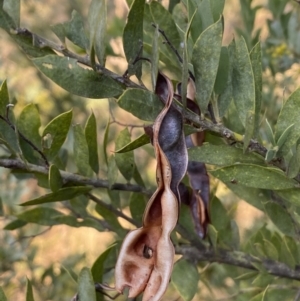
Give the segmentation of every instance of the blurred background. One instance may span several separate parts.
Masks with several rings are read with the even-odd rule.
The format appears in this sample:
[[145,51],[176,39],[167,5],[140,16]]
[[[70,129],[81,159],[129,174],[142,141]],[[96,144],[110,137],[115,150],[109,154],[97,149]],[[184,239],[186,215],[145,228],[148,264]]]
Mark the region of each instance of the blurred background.
[[[116,235],[109,232],[100,232],[91,228],[73,228],[63,225],[47,227],[30,224],[12,231],[0,231],[0,282],[9,300],[25,300],[26,277],[32,280],[36,301],[69,301],[76,291],[76,285],[66,270],[70,269],[78,273],[83,266],[90,266],[107,247],[117,239]],[[300,59],[300,6],[294,1],[276,0],[226,0],[224,13],[225,29],[223,44],[228,45],[234,36],[243,34],[250,50],[259,39],[263,49],[263,94],[262,121],[267,117],[272,127],[285,99],[299,85]],[[52,82],[39,72],[4,31],[0,29],[0,83],[7,78],[11,101],[15,104],[14,113],[18,116],[23,108],[30,103],[37,104],[41,117],[42,127],[59,114],[73,108],[73,124],[80,124],[84,125],[92,110],[97,120],[99,145],[103,142],[106,125],[110,122],[110,127],[106,152],[111,155],[115,148],[114,142],[118,133],[127,123],[133,138],[141,134],[143,129],[129,125],[144,125],[141,121],[136,119],[130,114],[118,108],[113,100],[92,100],[72,95]],[[90,0],[22,0],[21,5],[21,26],[50,40],[60,42],[51,30],[51,25],[68,21],[74,9],[78,11],[86,21]],[[0,195],[3,205],[0,209],[0,228],[14,220],[14,215],[21,211],[18,204],[43,194],[47,191],[38,186],[35,179],[18,179],[7,170],[0,168]],[[128,11],[126,0],[109,0],[108,5],[108,16],[107,32],[108,54],[106,67],[119,74],[123,74],[127,67],[122,46],[122,33]],[[230,210],[239,227],[241,239],[247,237],[266,222],[264,213],[240,199],[222,184],[212,180],[212,187],[223,204]],[[149,145],[135,152],[135,160],[139,169],[147,172],[142,175],[146,187],[152,190],[155,185],[155,164],[153,152]],[[196,295],[193,300],[227,300],[228,292],[221,289],[210,292],[203,283],[199,283],[202,298]],[[75,171],[72,161],[72,133],[63,146],[69,150],[68,171]],[[99,177],[106,178],[107,171],[104,158],[104,150],[99,146],[100,160],[100,172]],[[111,202],[110,197],[106,192],[100,190],[96,193],[106,202]],[[52,206],[63,212],[69,211],[64,202]],[[177,300],[178,296],[170,289],[165,300]],[[223,282],[226,287],[234,286],[232,278],[228,276]],[[124,201],[130,197],[129,193],[122,193],[118,195]],[[120,223],[126,228],[132,227],[119,218]],[[225,270],[219,273],[220,280],[225,274]],[[169,0],[161,2],[168,8]],[[126,180],[119,175],[118,181],[123,182]],[[89,211],[92,215],[94,209],[91,205]]]

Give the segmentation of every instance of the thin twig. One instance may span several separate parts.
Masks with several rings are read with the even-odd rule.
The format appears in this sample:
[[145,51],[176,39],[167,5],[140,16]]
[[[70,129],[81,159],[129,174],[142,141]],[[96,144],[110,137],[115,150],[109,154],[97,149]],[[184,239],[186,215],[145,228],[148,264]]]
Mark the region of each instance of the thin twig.
[[[39,48],[43,48],[48,47],[62,54],[67,57],[76,59],[78,62],[91,68],[93,67],[90,59],[88,55],[84,56],[84,57],[77,54],[68,50],[65,46],[61,44],[57,44],[29,31],[28,29],[22,28],[17,28],[14,33],[21,36],[29,36],[34,39],[35,45],[39,47]],[[97,72],[101,73],[111,78],[116,81],[129,87],[136,88],[141,88],[141,86],[135,83],[129,79],[121,76],[107,69],[99,64],[95,64]],[[13,33],[12,36],[13,38]]]
[[183,64],[183,60],[178,51],[173,45],[170,41],[166,34],[165,34],[164,30],[160,29],[156,24],[152,23],[152,25],[155,29],[156,27],[160,33],[164,38],[166,42],[169,46],[171,49],[175,54],[181,64]]
[[134,226],[139,227],[140,225],[133,219],[124,214],[123,212],[117,209],[113,206],[104,202],[92,194],[90,193],[85,194],[93,201],[101,206],[105,207],[107,209],[113,213],[117,216],[120,217],[134,225]]
[[[115,183],[110,186],[108,180],[98,179],[93,179],[85,177],[80,175],[67,172],[63,171],[60,171],[61,176],[64,184],[72,184],[87,185],[92,186],[96,188],[104,188],[112,190],[118,190],[136,192],[142,193],[149,196],[152,192],[138,185],[131,184]],[[25,164],[25,163],[18,159],[0,159],[0,167],[1,167],[28,172],[30,174],[36,174],[34,173],[48,175],[49,171],[48,168],[41,166],[29,163]]]
[[297,280],[300,280],[300,266],[296,266],[295,269],[291,268],[285,264],[281,262],[276,261],[269,259],[259,259],[243,252],[235,251],[231,251],[219,248],[218,250],[214,250],[213,247],[209,247],[200,251],[197,247],[188,245],[175,246],[176,254],[181,254],[193,261],[203,262],[201,261],[215,262],[227,264],[238,267],[259,271],[254,265],[259,264],[264,268],[268,274],[285,278]]

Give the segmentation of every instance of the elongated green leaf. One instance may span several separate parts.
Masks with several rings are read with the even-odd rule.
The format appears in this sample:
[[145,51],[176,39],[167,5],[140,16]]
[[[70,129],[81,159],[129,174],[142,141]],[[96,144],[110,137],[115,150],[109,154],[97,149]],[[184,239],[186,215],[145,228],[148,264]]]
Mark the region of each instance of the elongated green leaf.
[[269,149],[266,154],[265,159],[266,162],[269,162],[276,157],[277,151],[278,150],[276,150],[272,148],[273,149]]
[[63,44],[64,46],[65,44],[66,33],[65,31],[65,27],[64,25],[66,24],[59,23],[57,24],[55,24],[50,26],[52,30],[59,39]]
[[9,97],[7,85],[7,81],[6,80],[2,82],[0,89],[0,115],[5,116],[6,116],[6,108],[9,103]]
[[94,113],[92,113],[88,119],[85,128],[85,136],[88,147],[89,155],[89,162],[90,166],[95,173],[98,174],[99,170],[98,146],[97,139],[97,126],[96,119]]
[[103,140],[103,151],[106,165],[108,166],[107,148],[108,138],[109,132],[110,122],[109,120],[108,120],[105,128]]
[[245,153],[247,149],[252,138],[254,134],[255,128],[255,112],[253,111],[248,111],[247,114],[245,126],[245,131],[243,141],[244,142],[243,149]]
[[[187,7],[188,12],[188,16],[189,22],[191,19],[193,14],[195,13],[195,16],[191,25],[191,35],[194,42],[197,40],[202,32],[214,23],[214,19],[212,9],[212,4],[210,0],[204,0],[200,2],[196,0],[191,0],[193,1],[187,1],[186,5]],[[219,20],[220,16],[219,14],[219,16],[215,21]]]
[[300,162],[298,162],[297,154],[294,154],[291,158],[289,162],[286,174],[287,174],[287,177],[292,178],[296,177],[299,172],[300,166]]
[[156,27],[154,32],[152,44],[151,63],[151,75],[152,87],[153,91],[155,91],[157,75],[158,75],[159,57],[159,35],[160,37],[159,29],[160,28]]
[[174,266],[173,272],[172,274],[171,281],[174,286],[179,293],[183,300],[188,301],[192,300],[197,291],[198,287],[199,275],[197,269],[195,265],[188,261],[183,259],[184,260],[179,260]]
[[247,117],[249,111],[255,112],[255,83],[250,58],[245,40],[241,37],[235,41],[235,56],[233,68],[233,97],[240,119],[244,126],[246,125]]
[[110,252],[114,249],[116,245],[114,244],[104,251],[96,260],[93,264],[91,271],[93,278],[94,282],[102,283],[103,276],[104,270],[104,265],[107,258]]
[[139,193],[131,193],[130,199],[130,203],[129,205],[130,211],[132,218],[136,220],[137,221],[141,221],[143,216],[144,211],[146,206],[146,201],[144,195],[143,195]]
[[299,262],[299,256],[300,256],[298,247],[300,246],[297,243],[290,235],[288,236],[285,235],[284,238],[285,241],[287,246],[291,252],[292,255],[294,259],[296,264],[300,263]]
[[267,119],[266,118],[266,122],[265,120],[266,124],[265,132],[268,142],[270,143],[274,146],[276,145],[275,140],[274,134],[271,126]]
[[254,153],[244,154],[242,149],[234,147],[227,145],[214,145],[209,143],[205,143],[200,147],[194,147],[189,149],[188,152],[189,156],[189,160],[194,161],[202,162],[207,164],[218,165],[222,166],[231,165],[237,163],[264,164],[264,158]]
[[[233,97],[233,89],[232,85],[233,69],[233,65],[235,50],[235,45],[233,40],[228,46],[227,48],[228,56],[228,76],[226,84],[225,89],[218,98],[219,117],[223,117],[224,116],[226,112],[229,107]],[[221,61],[222,57],[220,57],[220,63],[218,64],[223,64]],[[216,82],[218,79],[217,77]]]
[[187,107],[187,89],[189,78],[189,57],[191,56],[189,53],[189,39],[191,28],[191,26],[195,17],[197,13],[197,10],[195,10],[188,23],[183,37],[182,56],[182,70],[180,87],[181,101],[183,105],[183,107]]
[[57,155],[67,136],[70,126],[72,118],[72,110],[66,112],[61,114],[48,123],[45,128],[42,135],[43,139],[49,139],[49,141],[43,141],[48,144],[43,146],[43,151],[45,155],[46,155],[49,160],[53,160]]
[[[168,39],[175,48],[176,49],[180,49],[180,45],[181,41],[180,36],[178,32],[177,27],[173,19],[171,14],[165,9],[163,5],[157,1],[153,1],[149,4],[145,4],[144,19],[144,30],[148,31],[150,38],[150,42],[147,43],[152,44],[153,38],[153,34],[155,34],[155,31],[151,24],[154,24],[159,27],[159,29],[164,31]],[[164,37],[159,40],[159,46],[158,48],[160,53],[159,57],[162,62],[176,74],[180,76],[180,65],[177,57],[174,52],[167,43],[164,42]],[[153,50],[148,53],[151,55]],[[146,44],[144,48],[146,51]]]
[[[280,250],[280,255],[279,260],[286,264],[287,265],[292,269],[295,269],[296,262],[294,257],[292,253],[292,252],[287,244],[287,242],[284,238],[282,241],[281,239]],[[292,232],[294,230],[293,228]]]
[[125,110],[131,113],[140,119],[148,121],[154,121],[160,112],[163,107],[163,105],[158,96],[151,92],[147,90],[135,89],[128,89],[118,98],[118,105]]
[[266,253],[266,254],[268,257],[269,258],[276,261],[279,259],[279,255],[277,250],[273,243],[271,241],[265,240],[264,241],[264,249]]
[[[12,152],[13,155],[21,155],[21,152],[19,144],[18,136],[15,130],[9,125],[4,121],[1,118],[0,120],[0,137],[2,141],[3,139],[5,146],[6,144],[8,145],[8,149]],[[14,115],[12,112],[8,115],[10,115],[10,120],[14,120]]]
[[17,215],[18,219],[19,219],[24,222],[29,223],[34,223],[47,226],[57,225],[58,224],[55,218],[59,217],[64,215],[62,213],[54,209],[45,207],[38,207],[33,209],[25,211]]
[[227,47],[222,47],[221,50],[219,64],[216,78],[214,86],[214,90],[216,94],[222,94],[225,90],[227,86],[230,69],[230,65],[228,49]]
[[286,189],[294,188],[298,184],[294,180],[287,178],[284,173],[277,169],[273,168],[269,168],[256,165],[244,164],[240,164],[209,171],[212,175],[218,178],[225,183],[230,183],[235,182],[250,187],[258,188],[275,190]]
[[26,293],[26,301],[34,301],[33,291],[32,289],[32,285],[29,279],[27,277]]
[[276,146],[278,146],[278,150],[280,150],[282,146],[283,146],[287,139],[294,125],[295,124],[292,124],[287,128],[286,129],[278,139],[277,143],[276,141]]
[[222,23],[220,18],[220,20],[206,29],[200,36],[197,40],[194,46],[192,56],[192,63],[194,67],[195,76],[196,80],[196,98],[202,112],[206,112],[207,108],[214,86],[215,81],[217,74],[221,50],[222,36]]
[[70,205],[74,210],[77,213],[82,217],[84,217],[88,216],[87,209],[88,203],[89,205],[89,200],[87,196],[83,195],[79,195],[81,196],[76,197],[69,201]]
[[1,196],[0,198],[0,216],[3,216],[4,214],[3,202]]
[[41,146],[41,138],[39,134],[39,129],[41,125],[41,123],[39,113],[37,107],[33,104],[29,104],[23,109],[17,121],[17,127],[20,132],[31,141],[38,147],[40,148]]
[[[199,7],[198,9],[200,13],[202,24],[202,29],[203,31],[213,24],[214,22],[214,18],[212,10],[211,1],[212,0],[203,0],[200,5],[198,5],[198,1],[192,1],[196,4],[196,8],[197,6]],[[221,17],[219,16],[217,20]]]
[[260,119],[260,115],[262,96],[262,65],[261,50],[261,46],[259,41],[253,48],[250,53],[250,59],[254,77],[255,89],[255,107],[254,128],[254,136],[258,135]]
[[[28,104],[22,111],[17,121],[17,126],[18,130],[36,146],[41,150],[41,138],[39,133],[39,129],[41,125],[40,117],[36,105],[32,104]],[[22,152],[25,158],[31,163],[38,163],[41,158],[39,154],[25,141],[19,136],[19,141]]]
[[28,223],[22,220],[17,219],[7,224],[3,229],[6,230],[14,230],[22,227],[26,225]]
[[60,173],[59,169],[54,165],[52,164],[49,169],[49,186],[52,191],[53,192],[57,192],[62,187],[63,183]]
[[78,292],[80,301],[96,301],[96,294],[93,280],[92,275],[90,271],[87,267],[84,267],[81,271],[78,278]]
[[[121,192],[117,190],[107,190],[108,195],[111,203],[115,208],[121,208],[121,203],[120,194]],[[122,206],[124,205],[123,203]]]
[[68,200],[80,195],[84,194],[88,192],[92,189],[92,187],[84,186],[77,186],[75,187],[69,187],[63,188],[59,190],[56,192],[50,193],[27,202],[20,204],[20,206],[26,206],[35,205],[52,202],[56,202],[66,200]]
[[292,237],[295,233],[294,225],[290,215],[288,213],[283,207],[277,204],[272,202],[267,202],[269,203],[265,204],[265,209],[267,214],[272,221],[278,228],[281,232],[287,235],[292,235]]
[[[133,152],[128,152],[126,153],[116,153],[115,156],[116,163],[121,173],[125,178],[128,182],[133,176],[135,165],[134,160],[134,156]],[[120,149],[131,142],[130,134],[127,128],[122,131],[119,134],[116,140],[115,147],[116,149]]]
[[218,232],[212,224],[208,224],[208,236],[211,242],[214,249],[215,251],[217,247],[218,233]]
[[227,212],[226,210],[218,198],[215,197],[211,200],[210,205],[210,214],[211,222],[214,227],[218,232],[223,229],[226,229],[228,226],[230,222],[230,220],[228,216],[227,217]]
[[7,301],[7,299],[1,286],[0,288],[0,301]]
[[[237,224],[235,220],[231,220],[230,223],[230,225],[231,239],[229,244],[231,248],[233,248],[235,250],[239,250],[240,244],[240,238],[239,229]],[[222,235],[222,232],[219,234]]]
[[300,88],[296,89],[289,97],[284,104],[277,121],[275,136],[276,141],[278,141],[280,136],[284,133],[284,131],[288,128],[293,124],[295,125],[291,129],[287,138],[282,148],[282,151],[285,155],[296,142],[300,136],[300,122],[299,118],[300,110]]
[[85,50],[89,47],[88,43],[89,43],[88,39],[85,33],[84,27],[84,23],[83,19],[77,11],[73,10],[72,15],[72,17],[70,21],[63,24],[64,32],[66,37],[76,45],[81,48]]
[[90,98],[106,98],[119,96],[122,92],[123,88],[121,84],[118,83],[106,75],[97,73],[93,71],[80,67],[75,59],[71,59],[66,57],[62,57],[55,55],[49,55],[47,56],[33,59],[33,62],[39,70],[61,87],[73,94]]
[[74,156],[74,160],[80,174],[85,176],[89,176],[93,173],[92,172],[89,162],[89,150],[86,138],[83,130],[81,126],[81,125],[78,124],[73,127],[74,135],[74,141],[73,148]]
[[150,143],[150,139],[148,135],[144,134],[143,134],[136,139],[132,141],[126,145],[122,147],[122,148],[115,151],[117,153],[123,153],[131,151],[140,147],[146,144]]
[[[113,244],[100,255],[93,264],[91,271],[93,278],[94,282],[97,283],[103,283],[103,277],[105,266],[106,261],[108,257],[112,250],[113,250],[116,248],[116,244]],[[96,294],[96,297],[97,301],[104,301],[104,296],[101,294]]]
[[235,194],[240,198],[244,200],[251,205],[262,211],[264,210],[264,208],[263,204],[270,200],[270,196],[268,192],[264,190],[251,187],[249,187],[239,184],[237,185],[233,180],[233,183],[226,183],[227,187]]
[[89,24],[90,38],[90,55],[92,58],[93,52],[93,48],[101,65],[105,66],[105,52],[106,48],[105,44],[106,40],[106,31],[107,15],[106,0],[92,0],[89,10],[88,20]]
[[169,1],[169,5],[168,9],[171,14],[173,10],[178,3],[180,3],[180,0],[171,0]]
[[108,158],[108,177],[109,187],[110,187],[116,182],[118,175],[118,171],[116,163],[115,157],[116,156],[112,155]]
[[145,0],[135,0],[132,5],[129,12],[126,26],[125,26],[123,34],[123,45],[125,54],[128,64],[128,70],[129,74],[135,74],[140,79],[142,75],[142,66],[141,62],[133,62],[137,58],[140,51],[143,39],[143,24],[144,8]]
[[[178,4],[175,9],[173,13],[174,15],[174,19],[175,19],[177,23],[180,15],[181,16],[186,6],[187,12],[187,16],[184,16],[181,21],[181,28],[185,33],[187,24],[190,23],[193,14],[196,14],[191,24],[190,25],[190,34],[193,41],[193,43],[197,40],[203,30],[203,24],[201,16],[202,12],[201,9],[203,9],[203,3],[201,3],[198,7],[197,3],[193,3],[196,1],[187,1],[187,3],[185,3],[180,6]],[[212,21],[211,25],[214,22]]]
[[191,213],[189,207],[186,205],[182,205],[180,209],[180,213],[179,217],[178,222],[180,226],[181,227],[185,229],[185,231],[191,235],[195,235],[196,237],[195,226],[191,217]]
[[297,206],[299,206],[300,192],[299,188],[293,188],[295,189],[282,190],[276,191],[276,195],[277,194],[284,199],[289,202]]
[[219,19],[222,14],[224,8],[225,2],[225,0],[210,0],[212,14],[215,22]]
[[4,0],[3,8],[10,16],[13,19],[16,26],[16,27],[20,27],[20,0],[15,0],[13,1],[9,0]]
[[16,25],[11,16],[5,11],[4,10],[2,6],[3,5],[3,1],[1,1],[0,4],[0,27],[2,28],[9,33],[11,29],[15,29],[16,27]]

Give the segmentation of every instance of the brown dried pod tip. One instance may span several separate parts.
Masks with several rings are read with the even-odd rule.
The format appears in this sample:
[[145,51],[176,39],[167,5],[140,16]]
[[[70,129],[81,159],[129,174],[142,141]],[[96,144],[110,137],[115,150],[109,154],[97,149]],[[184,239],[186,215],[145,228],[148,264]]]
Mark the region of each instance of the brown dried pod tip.
[[155,121],[151,133],[151,138],[155,152],[157,163],[156,176],[157,188],[148,203],[143,216],[143,227],[129,232],[125,238],[120,251],[115,270],[115,287],[117,291],[121,293],[127,286],[129,289],[129,298],[133,298],[143,292],[143,301],[160,301],[166,290],[169,282],[173,266],[174,254],[174,248],[170,238],[171,233],[175,227],[178,219],[180,199],[180,195],[178,187],[187,170],[188,164],[188,159],[186,143],[183,130],[183,118],[180,112],[171,106],[174,93],[173,87],[171,81],[164,75],[159,72],[157,80],[155,93],[158,95],[165,105]]

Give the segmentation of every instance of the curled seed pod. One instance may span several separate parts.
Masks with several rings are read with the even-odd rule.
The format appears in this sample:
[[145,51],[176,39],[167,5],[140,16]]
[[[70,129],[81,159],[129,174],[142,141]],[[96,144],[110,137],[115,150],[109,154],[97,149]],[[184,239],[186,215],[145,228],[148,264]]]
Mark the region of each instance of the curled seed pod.
[[180,113],[171,106],[173,95],[173,89],[171,81],[159,72],[156,85],[156,93],[166,105],[157,117],[153,126],[152,140],[157,162],[156,178],[157,182],[157,188],[148,203],[143,216],[143,227],[132,231],[126,236],[122,245],[115,270],[115,286],[117,291],[122,292],[125,287],[129,287],[129,297],[132,298],[144,291],[143,301],[159,301],[162,297],[167,288],[173,267],[174,253],[174,248],[170,238],[171,233],[175,227],[178,219],[179,195],[178,186],[186,172],[187,166],[187,153],[183,130],[183,119]]
[[[201,238],[205,237],[207,230],[207,226],[209,222],[208,208],[209,204],[209,177],[208,177],[205,164],[201,162],[189,161],[187,169],[187,173],[192,190],[190,191],[182,187],[181,191],[184,195],[182,199],[190,208],[192,217],[194,222],[196,232]],[[194,101],[196,93],[194,81],[190,78],[188,83],[187,90],[187,107],[194,112],[199,115],[200,113],[200,109]],[[186,137],[186,145],[188,148],[196,146],[201,146],[204,140],[205,136],[204,132],[198,132]],[[177,86],[177,93],[180,94],[181,87],[179,83]]]

